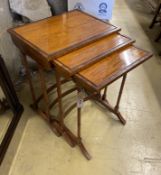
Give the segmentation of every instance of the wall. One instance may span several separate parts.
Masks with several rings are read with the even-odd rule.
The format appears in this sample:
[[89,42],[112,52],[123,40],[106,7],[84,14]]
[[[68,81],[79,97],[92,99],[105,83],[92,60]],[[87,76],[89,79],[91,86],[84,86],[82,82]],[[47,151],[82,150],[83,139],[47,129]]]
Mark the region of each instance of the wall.
[[5,62],[9,70],[11,76],[14,77],[17,73],[19,69],[20,63],[20,58],[18,50],[14,45],[11,40],[9,34],[7,33],[7,29],[12,27],[13,25],[12,18],[10,14],[8,2],[7,0],[0,0],[0,53],[4,59]]

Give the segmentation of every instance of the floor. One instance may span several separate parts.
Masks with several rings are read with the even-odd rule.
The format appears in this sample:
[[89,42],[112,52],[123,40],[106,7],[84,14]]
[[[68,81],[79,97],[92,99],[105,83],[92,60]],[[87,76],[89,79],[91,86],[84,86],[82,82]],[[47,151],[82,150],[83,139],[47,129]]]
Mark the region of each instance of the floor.
[[[138,0],[133,0],[133,4],[130,0],[116,0],[112,23],[119,26],[123,29],[123,33],[129,35],[137,40],[136,45],[141,47],[154,53],[154,57],[142,66],[137,68],[129,74],[126,84],[122,100],[120,109],[122,113],[127,120],[126,126],[122,126],[110,113],[93,102],[89,101],[84,105],[82,121],[83,125],[82,131],[83,133],[83,140],[92,157],[92,161],[87,161],[81,154],[78,148],[73,149],[66,144],[62,138],[58,138],[54,135],[45,122],[28,107],[30,99],[25,97],[29,92],[28,87],[24,83],[22,91],[18,94],[26,109],[20,124],[23,123],[23,127],[19,125],[17,133],[21,141],[15,146],[14,138],[0,171],[0,174],[5,175],[71,175],[71,174],[84,175],[92,174],[101,175],[161,175],[161,142],[160,138],[161,124],[161,59],[157,56],[158,49],[155,49],[152,41],[149,37],[151,32],[148,27],[152,15],[148,13],[143,13],[144,9],[141,5]],[[110,86],[108,92],[108,96],[111,102],[115,102],[119,81]],[[70,114],[65,121],[68,127],[75,131],[76,113],[74,109]],[[48,73],[50,79],[49,84],[52,79],[52,73]],[[15,151],[15,155],[12,159],[10,153]],[[69,103],[72,98],[68,98],[65,103]],[[10,161],[11,165],[10,168],[6,165]],[[11,146],[15,148],[11,151]]]

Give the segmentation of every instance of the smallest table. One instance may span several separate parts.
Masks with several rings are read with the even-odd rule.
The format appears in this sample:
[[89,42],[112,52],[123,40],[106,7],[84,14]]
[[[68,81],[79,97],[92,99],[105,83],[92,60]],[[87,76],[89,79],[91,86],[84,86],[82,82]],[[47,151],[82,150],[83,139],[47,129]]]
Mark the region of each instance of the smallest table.
[[[152,54],[137,47],[132,44],[132,40],[118,33],[109,37],[96,42],[91,44],[87,46],[72,52],[62,57],[53,60],[53,64],[54,64],[58,73],[57,74],[58,90],[60,110],[60,118],[62,118],[62,127],[64,124],[63,120],[64,118],[64,114],[62,106],[61,95],[61,89],[60,76],[69,77],[76,83],[78,93],[77,108],[77,137],[72,140],[73,144],[77,144],[86,158],[89,159],[91,158],[90,154],[87,151],[82,143],[81,134],[81,110],[84,101],[92,99],[98,102],[105,107],[111,112],[116,115],[122,124],[126,124],[126,121],[123,117],[119,111],[119,106],[125,82],[127,73],[150,58]],[[117,101],[115,107],[111,106],[106,97],[107,89],[108,86],[119,78],[122,77],[122,81],[119,92]],[[108,45],[108,43],[113,36],[118,42],[120,37],[125,45],[121,47],[111,47],[115,45]],[[103,40],[105,40],[107,45],[103,48],[98,46],[102,46]],[[104,89],[103,96],[100,92]],[[86,92],[86,97],[81,93]],[[96,56],[98,55],[102,52],[101,56]],[[93,50],[93,52],[89,52]],[[109,49],[108,51],[107,46]]]

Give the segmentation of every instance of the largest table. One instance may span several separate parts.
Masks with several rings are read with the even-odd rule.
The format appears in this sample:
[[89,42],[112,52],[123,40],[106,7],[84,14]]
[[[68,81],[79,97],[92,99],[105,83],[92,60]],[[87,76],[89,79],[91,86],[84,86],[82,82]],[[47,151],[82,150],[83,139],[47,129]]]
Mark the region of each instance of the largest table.
[[[67,142],[73,147],[77,144],[87,159],[91,158],[84,146],[81,139],[81,110],[83,101],[90,99],[96,100],[99,102],[118,117],[122,124],[126,123],[125,119],[122,116],[119,111],[119,105],[127,73],[131,70],[151,57],[151,53],[145,51],[134,46],[133,47],[134,40],[126,36],[119,33],[120,28],[99,20],[98,19],[80,11],[76,10],[54,17],[52,17],[36,22],[8,30],[14,42],[21,51],[23,55],[23,60],[27,73],[33,100],[32,108],[45,118],[57,136],[63,135]],[[39,74],[41,86],[43,94],[36,98],[27,60],[27,56],[29,56],[37,62],[39,69]],[[116,106],[112,107],[107,100],[106,96],[107,90],[107,86],[122,76],[123,79],[117,101]],[[65,117],[76,105],[78,109],[78,129],[77,136],[72,133],[66,126],[64,122]],[[78,91],[78,96],[77,105],[74,103],[70,108],[65,111],[62,106],[62,98],[76,90]],[[55,84],[49,88],[46,87],[45,80],[43,74],[43,69],[52,69],[55,68],[56,78],[56,84]],[[61,85],[71,80],[74,81],[77,86],[63,93],[62,94]],[[54,120],[50,113],[50,109],[58,102],[59,110],[58,118]],[[58,96],[50,105],[48,95],[56,87]],[[38,104],[43,97],[46,108],[44,112],[39,108]],[[82,88],[86,92],[87,96],[82,98]],[[102,96],[101,89],[105,89]],[[63,76],[64,80],[61,80],[61,76]]]

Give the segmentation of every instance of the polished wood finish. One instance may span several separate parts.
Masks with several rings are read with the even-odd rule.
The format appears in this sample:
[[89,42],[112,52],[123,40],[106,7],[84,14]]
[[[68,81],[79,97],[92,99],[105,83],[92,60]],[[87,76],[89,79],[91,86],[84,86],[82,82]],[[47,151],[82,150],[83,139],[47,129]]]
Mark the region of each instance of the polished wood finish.
[[76,74],[74,78],[76,82],[91,90],[99,91],[106,86],[114,81],[120,77],[124,74],[131,70],[148,59],[152,56],[152,54],[148,52],[138,48],[134,46],[129,46],[131,47],[125,48],[109,56],[98,62],[86,69]]
[[90,44],[86,46],[72,52],[61,57],[57,59],[53,59],[53,62],[61,73],[62,75],[63,73],[65,77],[74,75],[74,74],[79,72],[80,70],[84,69],[90,65],[101,60],[102,59],[106,56],[111,54],[119,50],[119,49],[132,44],[135,41],[130,38],[126,36],[122,35],[118,33],[115,33],[113,34]]
[[[119,111],[119,106],[125,83],[128,72],[151,57],[150,53],[133,46],[134,40],[119,33],[120,29],[108,23],[99,20],[83,12],[75,10],[59,16],[49,18],[30,24],[9,30],[13,40],[23,53],[23,62],[27,72],[33,101],[32,108],[43,117],[57,136],[63,136],[64,138],[71,147],[78,146],[85,157],[89,160],[91,157],[82,142],[81,125],[81,110],[82,106],[79,104],[91,99],[95,100],[101,104],[114,114],[123,125],[125,125],[126,121]],[[39,72],[38,72],[42,93],[38,98],[35,96],[35,92],[28,65],[27,58],[27,54],[38,63]],[[106,96],[107,90],[107,86],[122,76],[122,81],[115,106],[113,108],[109,103]],[[75,135],[66,127],[64,118],[77,105],[77,135]],[[56,84],[53,85],[47,89],[44,79],[42,69],[49,68],[55,67],[56,79]],[[77,103],[73,103],[68,109],[63,109],[62,101],[64,97],[77,90],[79,98],[78,98]],[[71,80],[75,81],[76,86],[64,92],[61,90],[62,85]],[[53,89],[57,89],[57,98],[53,100],[50,104],[48,96]],[[51,114],[51,109],[58,103],[59,111],[58,116]],[[41,109],[39,104],[42,99],[44,101],[45,111]],[[83,91],[87,92],[84,98],[79,94]],[[104,93],[102,96],[100,92],[104,87]],[[62,80],[61,76],[65,76],[65,80]]]
[[62,15],[52,17],[29,24],[16,28],[10,29],[8,30],[11,35],[13,40],[16,44],[21,50],[23,52],[27,54],[37,61],[40,65],[40,63],[44,66],[48,67],[47,62],[54,58],[61,56],[73,50],[83,46],[110,34],[118,31],[120,28],[114,26],[108,23],[106,23],[77,10],[75,10],[68,13],[65,13]]

